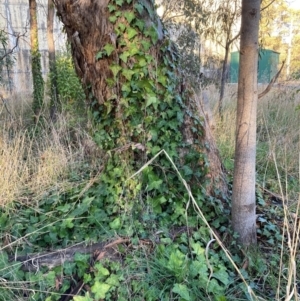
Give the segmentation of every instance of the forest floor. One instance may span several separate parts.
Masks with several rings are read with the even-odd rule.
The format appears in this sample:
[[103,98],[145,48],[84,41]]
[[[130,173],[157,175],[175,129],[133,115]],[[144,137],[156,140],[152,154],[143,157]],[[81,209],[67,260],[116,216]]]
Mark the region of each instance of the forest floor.
[[[257,221],[258,247],[246,250],[237,245],[235,235],[230,229],[230,199],[221,201],[217,198],[192,197],[184,187],[174,194],[174,199],[170,200],[163,194],[155,198],[151,198],[155,190],[162,187],[171,188],[161,179],[156,179],[149,165],[143,171],[143,175],[152,179],[153,185],[132,205],[126,198],[126,182],[118,204],[105,199],[106,193],[99,182],[104,156],[92,138],[96,128],[87,116],[72,107],[72,103],[68,104],[54,126],[46,117],[41,126],[33,126],[32,121],[31,102],[25,96],[18,95],[0,110],[0,171],[0,198],[1,202],[0,223],[0,300],[58,300],[62,301],[121,300],[224,300],[299,300],[299,217],[300,115],[300,94],[298,88],[277,86],[259,102],[257,138]],[[228,179],[229,190],[231,189],[234,152],[236,86],[229,85],[225,96],[223,117],[219,119],[215,111],[218,96],[217,89],[212,86],[207,89],[212,111],[214,132]],[[211,233],[219,237],[217,242]],[[183,204],[177,199],[186,199]],[[202,213],[208,223],[203,222]]]

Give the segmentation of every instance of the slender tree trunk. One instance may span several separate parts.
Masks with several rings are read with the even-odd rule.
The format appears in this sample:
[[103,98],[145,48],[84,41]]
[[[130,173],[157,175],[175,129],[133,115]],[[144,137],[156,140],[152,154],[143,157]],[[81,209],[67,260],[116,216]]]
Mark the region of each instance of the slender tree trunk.
[[222,68],[221,81],[220,91],[219,106],[219,115],[222,116],[223,106],[223,101],[225,89],[226,80],[227,74],[227,68],[228,60],[230,45],[227,40],[226,42],[225,51],[225,55]]
[[236,144],[232,203],[232,220],[233,228],[239,235],[239,241],[244,245],[256,244],[256,225],[255,184],[256,180],[255,175],[256,149],[256,117],[258,93],[257,90],[257,72],[258,50],[258,37],[260,14],[260,0],[242,0],[242,19],[241,30],[240,59],[238,89],[237,117],[236,130]]
[[42,75],[41,66],[41,56],[39,51],[38,34],[37,11],[37,7],[36,0],[29,0],[30,22],[30,29],[31,51],[32,72],[33,86],[33,101],[34,121],[37,122],[39,117],[41,108],[42,108],[44,95],[44,83]]
[[55,46],[53,33],[54,11],[54,5],[52,0],[48,0],[48,4],[47,27],[47,37],[49,57],[50,82],[50,95],[51,99],[50,104],[50,117],[52,121],[55,121],[57,113],[59,109],[59,101],[57,87],[57,73],[56,69]]

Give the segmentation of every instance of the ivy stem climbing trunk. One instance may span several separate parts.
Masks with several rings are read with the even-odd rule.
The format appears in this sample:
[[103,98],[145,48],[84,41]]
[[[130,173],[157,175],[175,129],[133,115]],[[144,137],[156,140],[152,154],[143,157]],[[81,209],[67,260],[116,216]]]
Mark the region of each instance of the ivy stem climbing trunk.
[[39,51],[38,34],[37,11],[37,5],[36,0],[29,0],[30,22],[30,30],[31,52],[32,75],[33,85],[33,102],[34,122],[37,123],[40,115],[41,109],[43,104],[44,94],[44,83],[42,75],[41,66],[41,56]]
[[256,233],[256,220],[255,189],[256,178],[255,175],[256,153],[256,118],[258,94],[257,91],[257,73],[258,51],[258,37],[260,14],[260,0],[242,0],[242,7],[241,39],[240,44],[240,62],[239,71],[237,112],[236,133],[235,159],[232,204],[232,223],[234,231],[238,233],[240,243],[245,246],[255,244],[257,240]]

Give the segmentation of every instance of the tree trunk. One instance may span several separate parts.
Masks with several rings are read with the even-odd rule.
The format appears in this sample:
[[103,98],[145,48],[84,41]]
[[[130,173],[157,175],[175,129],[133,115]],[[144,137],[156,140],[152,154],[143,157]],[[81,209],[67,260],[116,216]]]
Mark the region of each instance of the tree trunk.
[[51,97],[50,106],[50,117],[52,121],[55,121],[58,109],[59,109],[59,103],[57,87],[57,74],[56,69],[55,46],[53,33],[54,11],[54,5],[52,0],[48,0],[48,4],[47,27],[47,37],[49,57],[50,82],[50,99]]
[[44,85],[41,68],[41,56],[39,50],[38,35],[37,12],[37,7],[36,0],[29,0],[30,22],[30,29],[31,51],[32,70],[33,88],[33,101],[34,121],[37,123],[43,103],[44,91]]
[[223,106],[223,101],[225,89],[226,80],[227,74],[227,70],[228,58],[229,54],[230,44],[229,45],[227,40],[226,42],[225,51],[225,55],[222,67],[221,82],[220,90],[219,107],[219,115],[222,116]]
[[243,0],[242,5],[242,14],[240,52],[240,65],[239,70],[238,93],[236,136],[235,163],[234,168],[233,193],[232,200],[232,220],[233,228],[239,235],[239,241],[244,245],[256,244],[256,240],[255,189],[255,181],[256,137],[256,117],[258,93],[257,90],[257,73],[258,51],[258,35],[260,15],[260,0]]
[[[100,146],[110,154],[103,173],[113,175],[116,169],[121,170],[117,177],[128,177],[162,149],[168,153],[178,166],[185,177],[198,188],[205,186],[209,195],[216,186],[222,193],[227,191],[218,155],[213,169],[208,171],[207,157],[216,158],[217,151],[212,144],[210,149],[206,143],[211,134],[203,128],[203,123],[198,115],[197,96],[185,83],[177,67],[178,48],[166,37],[162,23],[156,14],[152,0],[138,1],[133,4],[131,0],[122,1],[92,0],[73,1],[69,0],[54,0],[59,15],[63,23],[71,45],[75,68],[84,86],[93,108],[94,115],[98,120],[98,132],[95,138]],[[172,167],[164,158],[157,163],[163,169]],[[113,182],[105,177],[104,181]],[[164,172],[159,175],[164,177]]]

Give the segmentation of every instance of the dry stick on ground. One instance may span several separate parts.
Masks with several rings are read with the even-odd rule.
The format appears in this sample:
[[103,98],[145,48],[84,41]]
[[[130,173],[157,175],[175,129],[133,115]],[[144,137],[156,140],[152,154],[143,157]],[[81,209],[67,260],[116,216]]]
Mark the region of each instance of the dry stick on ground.
[[280,69],[277,73],[272,79],[265,90],[258,95],[258,99],[262,98],[264,96],[269,92],[279,76],[285,64],[285,62],[284,60]]
[[[85,243],[80,243],[74,246],[64,249],[56,250],[56,251],[38,254],[26,255],[17,257],[13,255],[9,257],[9,261],[17,261],[22,263],[22,269],[25,271],[38,271],[41,266],[46,266],[51,269],[56,266],[63,265],[65,262],[69,262],[73,260],[76,253],[91,254],[95,252],[102,254],[102,258],[107,257],[105,258],[115,257],[114,247],[119,244],[129,242],[129,238],[120,238],[116,240],[108,243],[104,242],[101,242],[90,245],[86,245]],[[97,258],[98,261],[101,258]]]

